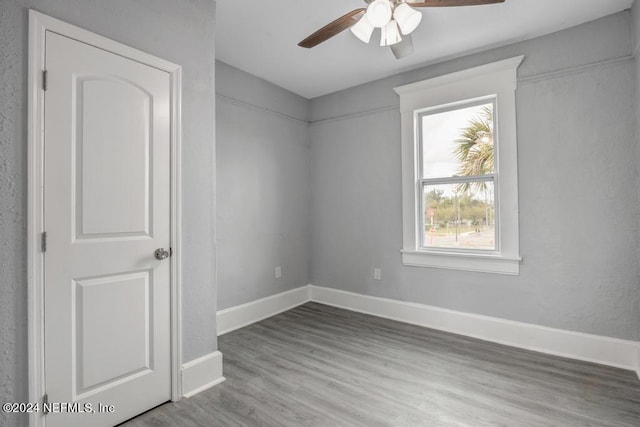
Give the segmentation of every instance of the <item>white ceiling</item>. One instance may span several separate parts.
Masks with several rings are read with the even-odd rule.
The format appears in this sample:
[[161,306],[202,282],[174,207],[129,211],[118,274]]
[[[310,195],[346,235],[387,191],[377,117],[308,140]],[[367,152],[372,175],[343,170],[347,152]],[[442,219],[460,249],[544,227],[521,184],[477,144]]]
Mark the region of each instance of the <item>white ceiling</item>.
[[400,60],[395,59],[389,49],[380,47],[378,29],[374,34],[369,45],[362,43],[348,30],[311,49],[299,48],[297,43],[316,30],[353,9],[367,6],[363,0],[217,0],[216,27],[216,57],[220,60],[307,98],[312,98],[460,55],[535,37],[587,22],[631,7],[633,0],[508,0],[501,4],[479,6],[440,8],[421,8],[424,20],[413,34],[415,53]]

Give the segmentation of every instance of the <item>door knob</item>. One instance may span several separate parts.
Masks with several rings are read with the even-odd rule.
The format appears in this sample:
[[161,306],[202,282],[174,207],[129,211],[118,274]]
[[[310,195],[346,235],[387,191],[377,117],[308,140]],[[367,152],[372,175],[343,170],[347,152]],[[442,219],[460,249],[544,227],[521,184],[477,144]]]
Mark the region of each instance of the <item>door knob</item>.
[[158,260],[163,260],[169,257],[170,255],[169,251],[168,251],[163,248],[157,248],[154,253],[154,257]]

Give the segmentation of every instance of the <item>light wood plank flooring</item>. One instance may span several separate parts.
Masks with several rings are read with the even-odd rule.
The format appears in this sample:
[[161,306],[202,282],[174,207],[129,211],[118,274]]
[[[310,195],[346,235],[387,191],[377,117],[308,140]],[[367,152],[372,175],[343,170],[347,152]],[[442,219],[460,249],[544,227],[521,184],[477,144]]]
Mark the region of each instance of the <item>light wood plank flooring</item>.
[[219,348],[223,355],[226,381],[219,386],[177,403],[167,403],[124,424],[128,427],[157,426],[535,426],[640,426],[640,382],[633,372],[555,357],[356,313],[315,303],[310,303],[220,337]]

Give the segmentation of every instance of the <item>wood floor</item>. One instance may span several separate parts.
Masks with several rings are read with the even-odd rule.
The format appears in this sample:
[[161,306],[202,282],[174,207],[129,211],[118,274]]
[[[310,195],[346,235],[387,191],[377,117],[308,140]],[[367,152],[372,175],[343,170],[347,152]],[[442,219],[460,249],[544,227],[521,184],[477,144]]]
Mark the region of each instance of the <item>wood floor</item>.
[[640,426],[640,382],[633,372],[550,356],[360,314],[315,303],[309,303],[287,312],[219,337],[219,349],[223,353],[225,382],[189,399],[163,405],[125,424],[129,427],[148,426],[518,426]]

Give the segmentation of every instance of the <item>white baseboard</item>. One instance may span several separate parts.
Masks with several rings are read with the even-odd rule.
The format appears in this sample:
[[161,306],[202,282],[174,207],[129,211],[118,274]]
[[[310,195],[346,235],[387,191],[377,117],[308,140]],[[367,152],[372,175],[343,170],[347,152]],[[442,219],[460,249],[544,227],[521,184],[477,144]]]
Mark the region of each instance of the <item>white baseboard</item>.
[[640,343],[632,341],[568,331],[508,320],[456,311],[420,304],[369,296],[323,287],[311,286],[311,301],[390,319],[494,342],[514,347],[636,371],[640,379]]
[[310,285],[306,285],[301,287],[230,308],[222,310],[217,312],[217,332],[219,336],[288,310],[305,303],[310,300]]
[[363,295],[340,290],[312,285],[308,285],[285,292],[217,312],[218,336],[259,321],[311,301],[385,318],[471,337],[519,348],[635,371],[640,379],[640,343],[633,341],[569,331],[498,318],[462,312],[421,304]]
[[199,393],[220,383],[225,380],[222,369],[222,353],[216,351],[186,363],[182,365],[182,370],[181,374],[182,382],[182,396],[187,398]]

